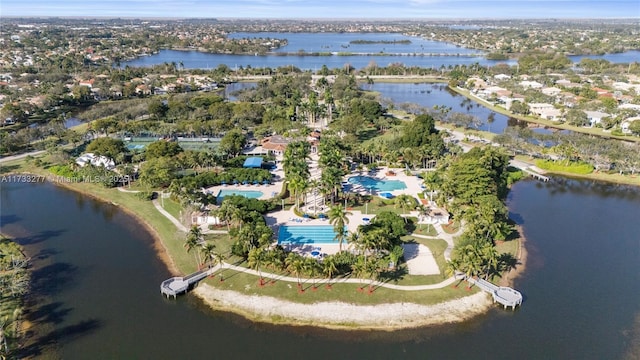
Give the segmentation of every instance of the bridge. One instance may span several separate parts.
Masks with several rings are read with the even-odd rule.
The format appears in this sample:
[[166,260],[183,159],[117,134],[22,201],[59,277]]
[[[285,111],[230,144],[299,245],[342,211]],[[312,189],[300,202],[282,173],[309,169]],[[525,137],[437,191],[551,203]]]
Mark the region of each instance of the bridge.
[[470,277],[466,279],[469,283],[477,286],[482,290],[492,295],[494,303],[497,302],[503,305],[505,309],[510,306],[514,310],[517,305],[521,305],[523,298],[520,292],[509,287],[500,287],[490,282],[483,279],[475,279]]
[[184,277],[173,277],[162,282],[160,287],[161,293],[167,297],[174,296],[172,297],[176,298],[178,294],[185,293],[195,284],[199,281],[206,277],[210,275],[218,269],[218,267],[214,267],[207,269],[198,271]]

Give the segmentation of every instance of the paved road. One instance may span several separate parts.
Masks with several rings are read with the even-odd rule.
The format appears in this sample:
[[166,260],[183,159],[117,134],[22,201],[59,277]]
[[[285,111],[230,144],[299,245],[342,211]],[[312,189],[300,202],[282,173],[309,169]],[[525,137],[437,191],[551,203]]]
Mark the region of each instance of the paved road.
[[35,151],[21,154],[17,155],[9,156],[0,158],[0,163],[8,162],[24,158],[28,156],[35,156],[40,155],[46,152],[45,150],[38,150],[40,151]]

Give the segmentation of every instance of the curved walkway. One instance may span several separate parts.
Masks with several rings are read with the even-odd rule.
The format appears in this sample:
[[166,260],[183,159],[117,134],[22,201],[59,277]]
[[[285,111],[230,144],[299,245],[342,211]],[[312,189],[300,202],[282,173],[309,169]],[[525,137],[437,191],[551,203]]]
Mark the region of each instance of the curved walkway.
[[418,238],[431,239],[441,239],[447,242],[447,247],[444,251],[444,256],[445,260],[450,261],[451,259],[451,253],[453,249],[454,245],[454,237],[461,235],[463,227],[461,226],[456,233],[450,234],[444,231],[441,224],[435,224],[433,225],[437,232],[437,236],[432,236],[417,234],[414,233],[410,235]]
[[[372,286],[381,287],[397,290],[406,291],[414,291],[438,289],[446,287],[458,280],[456,277],[451,277],[439,283],[424,285],[398,285],[375,281],[371,282],[370,279],[343,278],[321,279],[317,279],[301,278],[300,281],[306,283],[310,282],[316,284],[324,284],[328,283],[335,284],[340,283],[361,284],[371,284]],[[243,267],[222,262],[222,264],[216,265],[214,272],[220,269],[228,269],[275,280],[298,283],[298,278],[289,276],[275,274],[262,271],[261,272]]]

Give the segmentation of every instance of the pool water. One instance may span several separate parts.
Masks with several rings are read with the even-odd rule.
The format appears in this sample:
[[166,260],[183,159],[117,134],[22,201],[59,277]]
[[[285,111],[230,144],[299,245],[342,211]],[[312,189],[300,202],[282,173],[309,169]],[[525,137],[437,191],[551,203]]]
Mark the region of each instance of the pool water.
[[230,190],[222,189],[217,195],[217,203],[221,203],[224,197],[230,195],[238,195],[243,196],[247,198],[259,198],[263,196],[263,194],[261,191],[247,190]]
[[359,185],[365,188],[366,190],[373,189],[379,192],[382,191],[387,191],[402,190],[407,188],[406,183],[402,181],[398,180],[384,180],[375,178],[368,176],[353,176],[348,179],[348,182],[355,185]]
[[[334,240],[336,234],[334,231],[333,226],[324,225],[302,226],[288,226],[284,225],[280,227],[278,234],[278,244],[338,244],[338,241]],[[342,242],[346,245],[346,240]]]

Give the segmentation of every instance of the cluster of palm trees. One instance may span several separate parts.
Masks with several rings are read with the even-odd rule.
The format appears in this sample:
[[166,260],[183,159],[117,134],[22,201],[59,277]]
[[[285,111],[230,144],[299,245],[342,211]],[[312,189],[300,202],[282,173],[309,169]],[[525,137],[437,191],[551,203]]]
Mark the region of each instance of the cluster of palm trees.
[[222,262],[223,258],[221,254],[217,252],[215,244],[205,241],[203,234],[199,227],[194,225],[187,234],[184,245],[185,249],[189,253],[193,251],[196,263],[199,270],[203,265],[207,265],[213,266],[218,263]]
[[467,278],[472,277],[480,277],[484,279],[488,279],[512,268],[515,264],[516,260],[511,254],[500,254],[491,241],[472,239],[463,239],[460,244],[454,248],[454,258],[448,264],[448,272],[452,274],[461,273]]
[[310,144],[305,141],[296,141],[288,144],[283,155],[283,167],[289,190],[293,192],[296,204],[296,208],[299,208],[301,195],[308,189],[310,174],[308,161],[310,154]]
[[304,293],[302,277],[305,276],[311,279],[312,283],[312,289],[316,291],[318,287],[317,278],[323,275],[327,280],[327,289],[331,289],[331,280],[338,271],[336,258],[332,256],[326,256],[321,263],[312,257],[305,257],[294,252],[285,252],[282,247],[278,246],[269,250],[264,247],[253,248],[250,252],[247,261],[249,268],[258,271],[260,278],[259,283],[260,287],[265,285],[265,280],[262,274],[262,270],[266,268],[276,272],[284,271],[293,274],[297,277],[297,288],[300,293]]

